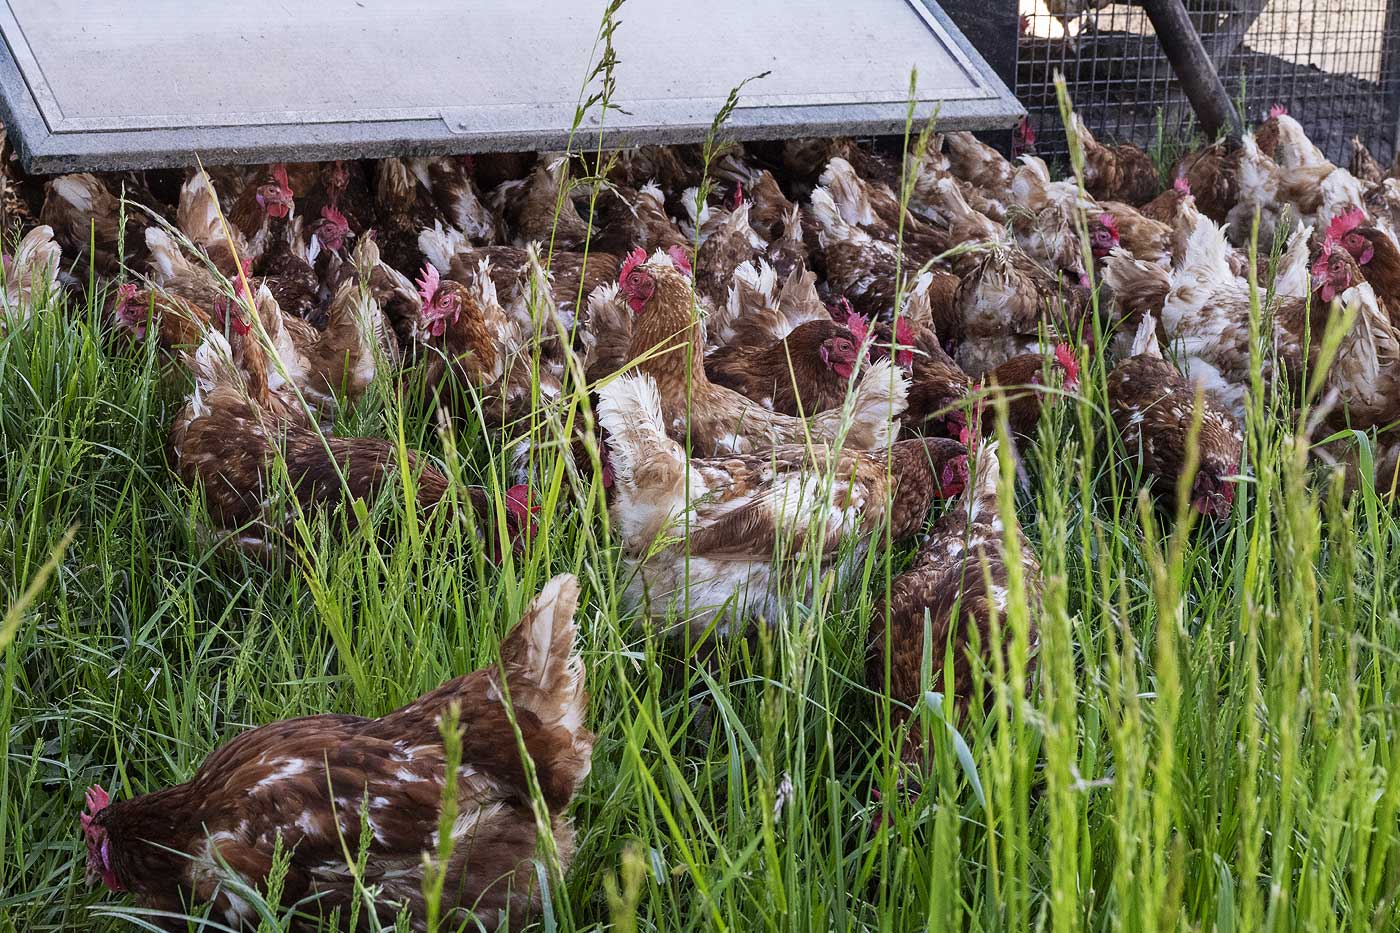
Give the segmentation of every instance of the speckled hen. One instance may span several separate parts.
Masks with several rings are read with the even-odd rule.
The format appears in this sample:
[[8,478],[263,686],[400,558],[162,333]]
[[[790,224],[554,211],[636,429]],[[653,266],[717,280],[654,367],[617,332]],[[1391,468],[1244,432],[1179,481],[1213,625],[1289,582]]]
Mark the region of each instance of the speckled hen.
[[[547,583],[500,646],[500,662],[449,681],[416,701],[378,719],[328,713],[273,723],[244,733],[216,750],[186,783],[118,801],[97,785],[88,791],[81,826],[87,849],[87,874],[114,892],[128,892],[143,907],[182,914],[186,901],[212,903],[212,918],[235,929],[257,930],[260,916],[223,880],[230,873],[252,888],[266,888],[279,835],[288,861],[281,902],[299,903],[301,915],[291,929],[310,930],[335,910],[344,919],[362,884],[379,888],[372,908],[379,923],[392,926],[400,909],[406,909],[414,930],[425,930],[424,867],[435,860],[447,762],[440,725],[450,706],[458,707],[462,757],[454,779],[457,811],[442,898],[443,918],[453,925],[520,928],[542,904],[534,861],[539,827],[521,750],[530,756],[556,852],[566,867],[574,854],[574,832],[565,810],[589,771],[594,736],[584,725],[587,702],[584,665],[576,647],[579,584],[567,574]],[[368,851],[358,883],[344,853],[368,829]],[[184,930],[187,922],[153,916],[147,919],[166,930]]]

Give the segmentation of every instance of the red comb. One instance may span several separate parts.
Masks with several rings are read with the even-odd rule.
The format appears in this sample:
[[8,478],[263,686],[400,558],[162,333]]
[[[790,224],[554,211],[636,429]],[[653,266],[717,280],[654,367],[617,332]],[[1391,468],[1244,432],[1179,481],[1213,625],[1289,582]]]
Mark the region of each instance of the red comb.
[[1056,345],[1054,349],[1055,359],[1065,371],[1066,375],[1065,380],[1067,384],[1071,383],[1078,384],[1080,372],[1078,359],[1069,345],[1061,343]]
[[833,319],[838,323],[846,323],[850,317],[855,315],[854,309],[849,299],[844,296],[840,296],[836,302],[833,315]]
[[736,182],[736,186],[733,196],[733,208],[736,209],[744,204],[744,200],[743,185],[741,180]]
[[914,341],[914,333],[912,327],[905,318],[899,318],[895,328],[896,345],[895,361],[901,368],[910,369],[914,361],[913,347]]
[[852,313],[847,318],[844,325],[852,334],[856,341],[860,345],[864,345],[869,337],[869,331],[868,324],[864,317],[860,315]]
[[110,795],[100,785],[94,784],[87,791],[85,797],[86,806],[89,812],[93,816],[110,805]]
[[510,487],[505,493],[505,500],[508,507],[512,507],[516,510],[527,511],[531,513],[537,513],[542,509],[539,504],[531,505],[531,491],[527,485],[521,484]]
[[94,784],[86,790],[85,803],[86,811],[80,815],[80,822],[84,829],[89,826],[93,817],[110,805],[110,795],[99,785]]
[[669,247],[667,252],[676,268],[688,275],[692,274],[692,267],[689,257],[683,248],[678,245],[673,245]]
[[1192,194],[1190,183],[1185,175],[1178,175],[1173,183],[1174,189],[1183,196]]
[[348,229],[349,225],[347,220],[341,212],[333,206],[327,205],[322,208],[321,215],[324,220],[334,225],[344,227]]
[[1026,14],[1021,14],[1019,17],[1018,31],[1020,35],[1025,35],[1030,32],[1031,22],[1031,17]]
[[1099,222],[1116,237],[1118,234],[1118,225],[1115,217],[1110,213],[1105,212],[1099,216]]
[[421,276],[416,282],[421,300],[425,306],[431,304],[440,284],[440,276],[437,269],[430,263],[425,263]]
[[1337,216],[1330,222],[1326,232],[1326,241],[1340,241],[1343,237],[1363,224],[1366,218],[1364,211],[1358,207],[1354,207]]
[[128,282],[120,285],[117,290],[117,294],[120,300],[124,301],[128,301],[135,298],[139,289],[136,284]]
[[1269,118],[1275,118],[1288,114],[1287,108],[1280,104],[1276,103],[1270,107],[1269,114]]
[[277,163],[271,168],[271,173],[279,186],[282,189],[289,195],[293,193],[291,188],[287,171],[285,164],[281,163]]
[[619,278],[619,282],[625,282],[629,275],[639,266],[646,262],[647,256],[645,250],[641,247],[636,247],[625,259],[620,269]]
[[1023,117],[1018,125],[1017,130],[1019,134],[1019,143],[1022,147],[1027,148],[1034,146],[1036,141],[1036,133],[1033,126],[1027,117]]
[[216,322],[231,329],[235,333],[241,336],[247,334],[251,329],[251,322],[245,321],[236,309],[237,305],[220,296],[213,302],[213,309]]

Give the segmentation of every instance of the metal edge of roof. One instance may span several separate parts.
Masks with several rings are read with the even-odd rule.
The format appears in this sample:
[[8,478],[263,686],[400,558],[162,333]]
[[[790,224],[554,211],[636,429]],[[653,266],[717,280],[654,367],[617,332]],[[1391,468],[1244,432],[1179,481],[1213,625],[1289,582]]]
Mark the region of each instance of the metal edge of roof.
[[[0,114],[25,170],[34,173],[185,167],[197,157],[206,165],[485,152],[563,149],[571,142],[568,131],[454,131],[445,118],[362,122],[274,124],[183,129],[150,129],[93,133],[54,133],[44,118],[6,37],[0,50]],[[904,132],[909,114],[908,102],[873,103],[736,109],[725,124],[726,135],[741,141],[828,135],[879,135]],[[938,128],[948,130],[1009,128],[1026,113],[1015,97],[934,0],[906,0],[933,21],[953,51],[962,55],[989,95],[980,99],[919,102],[913,110],[917,124],[936,115]],[[604,145],[684,143],[703,139],[710,129],[710,121],[579,128],[574,137],[596,146],[600,136]],[[15,99],[10,89],[25,88]]]

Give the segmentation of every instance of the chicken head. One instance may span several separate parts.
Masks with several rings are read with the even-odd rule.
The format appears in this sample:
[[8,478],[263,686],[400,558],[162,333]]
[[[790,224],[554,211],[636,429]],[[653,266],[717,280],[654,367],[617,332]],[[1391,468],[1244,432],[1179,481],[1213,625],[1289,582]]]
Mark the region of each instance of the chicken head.
[[647,257],[644,248],[638,247],[627,256],[621,267],[619,275],[619,287],[633,313],[638,314],[642,313],[648,300],[654,295],[656,287],[655,277],[644,267]]
[[1316,295],[1321,301],[1329,303],[1337,298],[1355,283],[1353,275],[1354,261],[1349,252],[1330,239],[1326,239],[1321,251],[1311,268],[1311,282]]
[[333,206],[328,205],[322,208],[321,217],[315,228],[315,236],[323,247],[333,252],[341,250],[351,233],[349,223],[343,214]]
[[110,891],[118,892],[126,890],[117,877],[112,864],[110,845],[106,829],[95,819],[110,804],[110,795],[99,785],[94,785],[87,790],[85,797],[85,811],[79,817],[87,848],[86,874],[89,882],[101,881]]
[[280,163],[272,167],[271,171],[272,181],[266,182],[258,187],[255,197],[258,205],[271,217],[280,219],[289,216],[294,206],[294,197],[285,165]]
[[1111,214],[1106,212],[1099,215],[1090,222],[1090,240],[1092,254],[1096,260],[1101,260],[1107,257],[1113,249],[1120,245],[1120,237],[1116,218]]
[[1370,262],[1374,256],[1375,248],[1367,234],[1361,229],[1366,219],[1364,211],[1360,208],[1353,208],[1332,219],[1326,233],[1326,240],[1340,243],[1360,266]]
[[429,263],[425,263],[420,277],[416,283],[422,303],[421,321],[423,327],[430,336],[439,337],[454,323],[462,310],[459,298],[454,292],[442,289],[440,276],[436,268]]

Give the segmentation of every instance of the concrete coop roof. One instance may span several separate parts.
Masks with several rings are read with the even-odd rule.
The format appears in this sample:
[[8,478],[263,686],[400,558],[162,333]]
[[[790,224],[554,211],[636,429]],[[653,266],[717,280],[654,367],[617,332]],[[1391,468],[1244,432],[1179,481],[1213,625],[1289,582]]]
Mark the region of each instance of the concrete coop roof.
[[[0,111],[28,171],[44,172],[186,166],[195,152],[207,163],[563,148],[595,56],[603,0],[283,0],[8,0],[0,4]],[[919,116],[940,110],[939,125],[949,129],[988,129],[1012,126],[1024,111],[935,3],[922,0],[626,0],[618,14],[615,104],[603,122],[608,143],[672,143],[702,140],[732,87],[753,74],[770,73],[746,86],[727,127],[739,139],[757,139],[828,133],[882,133],[903,130],[911,68],[918,67]],[[584,139],[596,142],[600,115],[595,108],[583,125]]]

